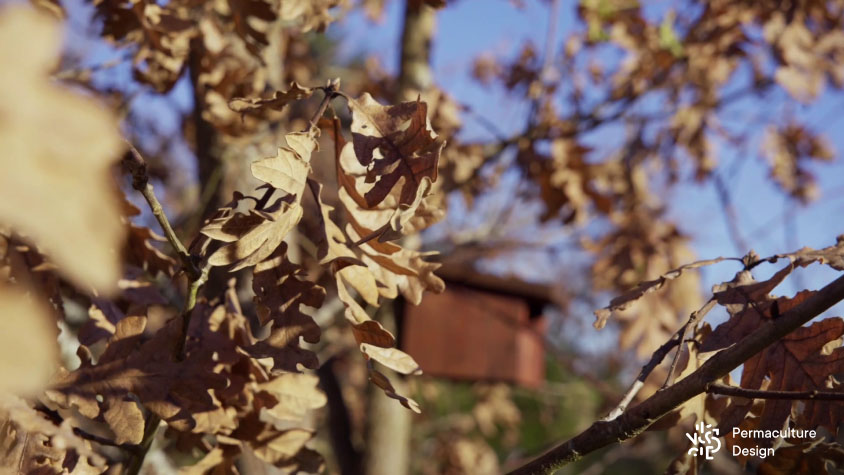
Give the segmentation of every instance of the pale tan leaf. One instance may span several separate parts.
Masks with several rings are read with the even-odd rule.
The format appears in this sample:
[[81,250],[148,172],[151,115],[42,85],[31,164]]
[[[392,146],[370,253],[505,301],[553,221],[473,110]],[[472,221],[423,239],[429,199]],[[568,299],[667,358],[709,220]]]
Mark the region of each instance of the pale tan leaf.
[[312,153],[318,146],[313,134],[309,132],[292,133],[285,136],[289,147],[280,147],[276,156],[258,160],[252,163],[251,170],[254,177],[288,193],[297,196],[300,201],[310,169],[309,161]]
[[0,392],[9,392],[21,394],[35,394],[44,388],[56,366],[58,357],[56,337],[58,333],[48,310],[21,293],[11,288],[0,287]]
[[279,419],[297,421],[302,420],[309,411],[320,408],[326,404],[327,400],[325,395],[319,388],[319,378],[313,375],[298,373],[283,373],[269,381],[256,385],[256,390],[268,392],[278,401],[275,405],[267,409],[272,415]]
[[109,166],[119,155],[121,144],[115,117],[90,99],[62,89],[49,80],[48,73],[58,59],[61,33],[53,19],[25,7],[7,7],[0,17],[0,70],[15,72],[0,75],[0,116],[5,118],[0,124],[0,201],[0,222],[33,239],[54,261],[65,275],[81,286],[93,286],[102,291],[114,291],[120,274],[119,251],[125,230],[120,220],[120,206],[109,179]]
[[365,343],[360,343],[361,350],[367,357],[372,359],[395,371],[404,374],[421,374],[422,371],[418,364],[411,356],[404,352],[395,348],[384,348]]
[[279,199],[274,206],[261,213],[265,219],[242,235],[235,241],[222,247],[213,253],[207,260],[211,266],[234,265],[230,271],[234,272],[247,266],[253,266],[267,257],[280,245],[284,238],[299,222],[303,213],[302,207],[298,204],[291,205]]
[[652,292],[659,290],[668,282],[681,276],[685,270],[693,269],[717,263],[727,259],[727,258],[720,257],[713,259],[697,261],[677,268],[663,274],[656,279],[640,283],[635,287],[629,291],[611,300],[609,305],[594,312],[596,320],[593,324],[595,328],[599,329],[603,328],[613,312],[623,310],[642,297]]
[[134,444],[140,443],[143,437],[145,420],[140,408],[136,402],[128,397],[121,399],[115,399],[110,402],[108,410],[104,414],[104,419],[115,434],[115,442],[119,444],[127,443]]
[[247,113],[257,112],[263,109],[281,110],[288,104],[292,102],[310,97],[313,94],[314,88],[303,87],[294,81],[286,91],[276,91],[271,98],[262,99],[258,98],[235,98],[228,102],[229,106],[234,112]]

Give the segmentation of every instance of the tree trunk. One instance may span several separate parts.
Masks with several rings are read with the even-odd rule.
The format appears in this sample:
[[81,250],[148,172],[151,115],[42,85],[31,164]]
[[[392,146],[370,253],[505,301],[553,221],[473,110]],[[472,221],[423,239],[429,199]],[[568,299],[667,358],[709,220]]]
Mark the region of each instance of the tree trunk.
[[[366,475],[403,475],[409,473],[410,445],[412,422],[412,412],[394,400],[386,396],[380,388],[370,384],[368,400],[366,446],[364,465]],[[397,319],[394,305],[403,304],[403,298],[395,301],[385,302],[374,316],[388,331],[397,335]],[[382,367],[378,369],[389,378],[398,393],[407,394],[407,385],[402,375]]]
[[[366,437],[365,470],[366,475],[401,475],[409,473],[412,420],[412,412],[386,396],[381,389],[371,386],[369,395],[368,424]],[[408,0],[406,3],[400,62],[399,85],[396,101],[415,100],[418,94],[432,86],[432,74],[430,66],[430,52],[435,24],[435,10],[419,0]],[[402,298],[394,302],[385,303],[376,314],[376,319],[386,328],[398,337],[397,306],[405,304]],[[399,394],[407,394],[407,385],[403,376],[385,368],[379,368],[391,381]]]

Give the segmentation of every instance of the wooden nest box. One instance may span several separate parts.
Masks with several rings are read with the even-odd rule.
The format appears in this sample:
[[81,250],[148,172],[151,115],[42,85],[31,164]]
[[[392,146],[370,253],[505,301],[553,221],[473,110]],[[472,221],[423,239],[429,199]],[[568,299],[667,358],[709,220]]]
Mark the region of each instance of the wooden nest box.
[[530,387],[538,387],[545,380],[545,361],[544,346],[545,320],[541,313],[544,307],[551,302],[550,289],[546,286],[531,284],[519,280],[480,274],[472,271],[446,266],[436,273],[446,281],[446,290],[440,294],[426,294],[419,306],[404,303],[401,344],[404,350],[416,359],[425,373],[432,376],[460,380],[505,382]]

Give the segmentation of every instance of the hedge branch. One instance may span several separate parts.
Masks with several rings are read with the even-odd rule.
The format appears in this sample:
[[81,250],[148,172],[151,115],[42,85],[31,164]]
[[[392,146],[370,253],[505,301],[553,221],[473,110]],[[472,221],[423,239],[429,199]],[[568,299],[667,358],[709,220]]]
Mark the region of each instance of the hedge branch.
[[630,409],[611,421],[597,421],[577,436],[553,448],[544,454],[511,472],[512,475],[549,474],[563,466],[609,444],[629,439],[638,435],[663,415],[711,387],[712,382],[722,377],[765,348],[816,317],[844,298],[844,276],[841,276],[795,307],[763,325],[739,342],[715,354],[693,373],[670,387],[659,391],[646,400]]

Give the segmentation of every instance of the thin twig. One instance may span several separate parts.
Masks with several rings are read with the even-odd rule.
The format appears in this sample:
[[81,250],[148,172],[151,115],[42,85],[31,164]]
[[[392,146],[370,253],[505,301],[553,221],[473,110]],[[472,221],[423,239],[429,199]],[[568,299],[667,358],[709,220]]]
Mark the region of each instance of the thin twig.
[[[637,378],[626,392],[621,401],[610,413],[600,420],[606,422],[614,420],[624,413],[629,405],[644,385],[645,381],[650,374],[665,358],[672,349],[677,345],[679,354],[686,330],[690,325],[694,325],[697,321],[708,313],[715,303],[714,299],[710,299],[702,308],[691,314],[687,322],[667,341],[654,352],[648,363],[643,366]],[[669,378],[676,365],[677,355],[672,363],[669,373]]]
[[[690,315],[689,319],[680,331],[680,341],[685,341],[685,334],[690,327],[694,327],[715,305],[717,301],[713,298],[710,299],[704,306]],[[675,371],[679,358],[682,349],[682,345],[678,345],[678,348],[673,359],[664,383],[662,387],[664,390],[672,381],[672,377]]]
[[809,391],[786,391],[756,390],[714,383],[708,385],[706,389],[706,393],[753,399],[801,400],[844,401],[844,392],[820,391],[815,390]]
[[712,174],[713,184],[723,212],[725,220],[727,224],[728,232],[734,247],[738,253],[745,253],[749,248],[749,246],[741,234],[739,223],[739,219],[735,208],[732,203],[730,192],[728,187],[720,175],[716,172]]
[[144,196],[154,216],[160,225],[166,237],[176,252],[186,272],[193,278],[199,277],[200,272],[196,263],[192,258],[183,244],[176,235],[162,207],[155,194],[153,186],[149,181],[146,161],[137,149],[130,142],[126,141],[130,151],[123,158],[122,162],[133,178],[132,186]]
[[651,359],[642,368],[638,376],[634,382],[628,389],[619,403],[608,415],[601,419],[601,421],[610,421],[614,420],[624,413],[630,403],[638,393],[643,386],[645,381],[650,374],[664,359],[674,346],[678,346],[681,341],[680,332],[678,331],[667,341],[662,345],[653,353]]

